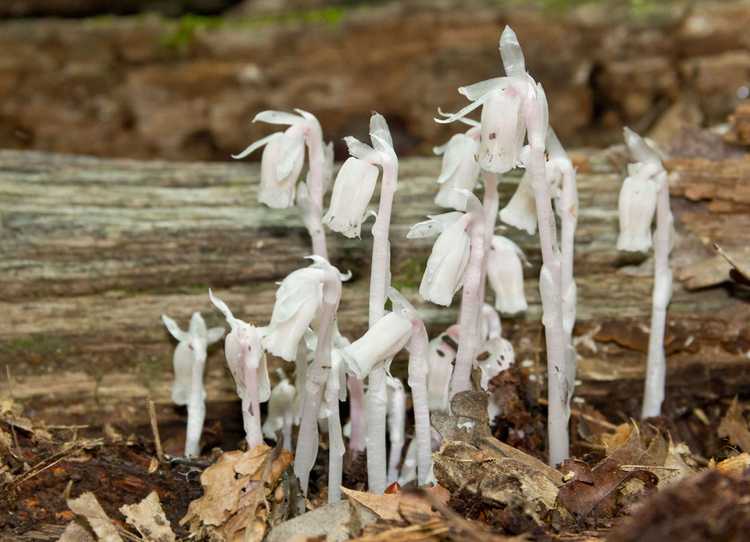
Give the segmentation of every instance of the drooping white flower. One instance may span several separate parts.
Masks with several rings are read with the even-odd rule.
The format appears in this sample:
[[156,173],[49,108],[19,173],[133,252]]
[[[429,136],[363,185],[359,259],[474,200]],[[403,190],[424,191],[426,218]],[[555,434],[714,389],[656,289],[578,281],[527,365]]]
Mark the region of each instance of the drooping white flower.
[[473,121],[469,121],[473,127],[464,134],[456,134],[444,145],[434,148],[434,154],[443,155],[441,173],[437,180],[440,187],[434,203],[442,207],[456,209],[462,211],[466,208],[466,196],[458,190],[474,191],[480,171],[480,167],[477,157],[479,150],[479,138],[481,131],[478,124]]
[[261,416],[259,403],[269,401],[271,390],[265,352],[262,346],[262,330],[235,317],[224,301],[217,297],[209,289],[209,297],[213,305],[223,313],[231,329],[225,340],[225,355],[227,363],[236,385],[236,391],[242,402],[243,423],[249,447],[253,447],[263,442],[261,424]]
[[291,438],[292,434],[292,428],[295,411],[296,389],[284,375],[272,390],[268,402],[268,408],[265,422],[263,423],[262,430],[265,437],[271,439],[276,439],[278,431],[282,431],[283,445],[284,449],[288,450],[292,450]]
[[[260,202],[274,208],[288,208],[294,204],[296,184],[304,163],[306,139],[316,138],[316,144],[322,145],[322,131],[315,115],[295,108],[296,114],[280,111],[264,111],[257,114],[253,120],[270,123],[289,126],[285,131],[272,134],[255,142],[232,158],[241,159],[258,149],[265,146],[261,161],[261,181],[258,197]],[[325,163],[322,170],[325,174]]]
[[[203,365],[206,361],[207,347],[221,339],[225,331],[224,327],[218,327],[207,329],[205,322],[199,312],[194,312],[191,318],[188,331],[183,331],[175,321],[166,315],[162,315],[162,320],[170,333],[178,342],[173,358],[173,365],[175,378],[172,388],[172,401],[178,405],[187,405],[189,400],[194,367],[195,363]],[[201,368],[200,373],[202,379],[203,370]],[[203,391],[202,400],[205,396],[205,391]]]
[[499,216],[503,222],[514,227],[525,231],[531,234],[535,234],[537,223],[537,218],[535,198],[533,187],[528,172],[524,172],[520,182],[516,190],[506,206],[500,211]]
[[620,229],[617,245],[618,250],[631,251],[648,251],[652,244],[651,226],[655,214],[657,202],[657,194],[664,179],[663,171],[659,165],[651,163],[638,163],[628,164],[628,175],[624,181],[619,195],[618,206]]
[[175,378],[172,388],[172,401],[178,405],[188,405],[188,417],[185,446],[185,457],[194,457],[200,455],[200,442],[205,416],[205,391],[203,381],[204,371],[207,352],[207,347],[221,339],[225,331],[223,327],[207,329],[205,322],[199,312],[194,312],[191,318],[189,328],[187,332],[180,329],[177,323],[166,315],[162,315],[162,320],[172,336],[179,341],[174,353],[173,360]]
[[477,360],[476,365],[480,370],[480,386],[483,390],[488,391],[490,381],[497,375],[511,367],[515,361],[515,356],[512,344],[507,340],[501,337],[496,337],[485,343],[484,348],[486,355],[481,359]]
[[374,192],[379,172],[377,167],[366,161],[355,157],[350,157],[343,164],[336,178],[329,208],[323,219],[323,223],[328,225],[331,230],[338,232],[349,238],[360,238],[361,225],[365,218],[368,205]]
[[526,130],[526,104],[529,88],[535,84],[526,72],[521,49],[515,34],[507,25],[501,36],[499,45],[505,66],[506,77],[498,77],[459,88],[459,92],[473,103],[452,115],[447,115],[435,121],[442,123],[452,122],[463,118],[477,108],[482,107],[479,163],[484,170],[499,173],[504,173],[518,166]]
[[486,342],[493,339],[501,336],[502,328],[500,317],[496,311],[491,305],[484,303],[481,309],[480,320],[481,330],[480,337],[482,342]]
[[347,363],[349,372],[360,379],[365,378],[375,366],[393,358],[406,344],[411,336],[412,324],[410,320],[400,314],[389,312],[379,320],[362,336],[341,351]]
[[419,292],[423,299],[441,305],[450,306],[454,295],[462,287],[464,272],[469,261],[470,251],[470,237],[468,229],[472,219],[471,215],[454,212],[430,218],[428,221],[416,224],[406,236],[411,239],[425,237],[439,233],[438,237],[432,248],[420,286]]
[[503,314],[513,314],[527,310],[527,302],[525,297],[523,275],[523,263],[525,257],[521,249],[512,241],[505,237],[497,235],[493,237],[487,259],[487,276],[491,287],[495,294],[495,308]]
[[429,342],[429,368],[427,385],[428,389],[428,399],[430,412],[441,411],[447,411],[449,404],[449,390],[456,354],[456,343],[458,327],[454,326],[442,334]]

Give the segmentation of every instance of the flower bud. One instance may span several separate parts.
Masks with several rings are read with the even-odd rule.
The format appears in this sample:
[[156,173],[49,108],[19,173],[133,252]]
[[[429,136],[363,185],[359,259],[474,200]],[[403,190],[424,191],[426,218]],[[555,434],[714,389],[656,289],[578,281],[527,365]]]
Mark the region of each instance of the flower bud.
[[400,314],[389,312],[375,323],[364,335],[341,351],[347,363],[349,372],[359,379],[365,378],[375,366],[393,358],[406,344],[410,338],[412,327],[411,321]]
[[511,240],[501,236],[494,236],[490,248],[487,261],[487,276],[491,287],[495,293],[495,308],[502,313],[511,314],[525,311],[527,307],[527,302],[525,297],[523,277],[523,263],[524,255],[520,248]]
[[433,246],[420,286],[419,293],[423,299],[440,305],[449,306],[455,293],[460,289],[463,283],[464,272],[468,263],[470,252],[470,236],[467,230],[471,218],[468,213],[444,228]]
[[648,251],[652,244],[651,226],[656,208],[659,185],[653,176],[660,172],[656,164],[644,163],[629,164],[629,175],[625,180],[619,195],[618,206],[620,230],[617,245],[618,250],[631,251]]
[[478,130],[473,129],[465,134],[456,134],[443,146],[434,149],[435,154],[443,154],[441,173],[437,181],[440,185],[439,191],[435,198],[435,204],[445,208],[451,208],[463,211],[466,207],[466,198],[459,190],[473,191],[480,172],[480,167],[476,158],[479,148],[478,138],[468,135]]
[[334,184],[330,207],[322,220],[330,229],[350,238],[360,238],[361,225],[365,218],[367,208],[374,192],[379,172],[377,167],[361,159],[350,157],[344,163],[339,171]]

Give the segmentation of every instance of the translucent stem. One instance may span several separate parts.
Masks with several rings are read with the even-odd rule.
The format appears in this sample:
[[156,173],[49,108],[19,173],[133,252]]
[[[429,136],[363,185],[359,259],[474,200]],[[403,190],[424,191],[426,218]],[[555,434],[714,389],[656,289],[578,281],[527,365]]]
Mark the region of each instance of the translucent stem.
[[243,420],[245,427],[247,447],[249,451],[264,442],[262,434],[260,408],[260,404],[258,392],[258,369],[247,365],[243,363],[245,367],[245,380],[249,397],[242,405],[243,411]]
[[669,265],[670,235],[673,220],[670,208],[668,185],[665,178],[658,193],[657,208],[657,222],[654,238],[654,284],[652,298],[652,313],[644,397],[642,409],[642,419],[661,415],[661,407],[665,393],[665,384],[666,362],[664,348],[664,338],[667,308],[671,299],[672,291],[672,273]]
[[[395,157],[383,161],[382,166],[383,172],[378,213],[372,230],[373,244],[369,307],[369,326],[371,327],[385,314],[385,302],[390,280],[390,254],[389,233],[393,199],[397,183],[398,165]],[[368,387],[366,401],[366,432],[368,486],[370,491],[377,494],[383,494],[386,488],[386,417],[387,411],[386,364],[372,370],[368,377]]]
[[361,452],[365,450],[365,406],[364,408],[365,399],[364,382],[351,375],[347,375],[347,384],[349,392],[351,431],[349,442],[349,447],[352,452]]
[[338,389],[331,397],[328,397],[330,412],[328,420],[329,447],[328,502],[333,503],[338,502],[341,498],[341,491],[343,467],[343,456],[345,452],[345,446],[343,438],[338,401]]
[[309,160],[309,169],[307,177],[307,185],[310,198],[310,208],[306,223],[312,242],[313,253],[328,259],[325,231],[322,224],[322,216],[324,189],[323,182],[323,175],[325,160],[322,135],[317,129],[306,138]]
[[192,372],[191,389],[187,407],[188,413],[185,447],[185,457],[198,457],[200,454],[200,440],[203,428],[206,410],[203,395],[203,377],[205,362],[194,361],[192,368]]
[[432,463],[430,415],[429,411],[427,387],[428,365],[428,337],[423,323],[413,332],[409,345],[409,354],[408,383],[412,392],[412,398],[415,421],[415,433],[417,464],[417,480],[420,487],[430,484],[432,480]]

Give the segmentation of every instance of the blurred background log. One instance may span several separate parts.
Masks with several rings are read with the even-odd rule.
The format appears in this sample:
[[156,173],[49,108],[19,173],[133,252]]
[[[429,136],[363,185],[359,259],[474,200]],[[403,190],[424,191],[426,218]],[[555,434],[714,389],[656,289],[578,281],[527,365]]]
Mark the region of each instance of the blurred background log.
[[[504,24],[512,24],[524,46],[530,71],[543,83],[550,98],[552,121],[566,145],[603,145],[619,140],[623,124],[667,142],[677,125],[706,126],[721,121],[750,92],[749,1],[588,1],[490,2],[486,0],[384,2],[305,0],[162,0],[155,2],[140,0],[6,0],[0,3],[0,16],[28,16],[0,21],[0,148],[31,149],[118,157],[187,160],[225,160],[268,129],[248,122],[260,109],[301,107],[317,114],[343,160],[342,136],[365,130],[369,111],[378,110],[389,118],[401,155],[424,155],[449,138],[446,129],[431,121],[438,106],[448,111],[464,104],[456,88],[498,74],[497,40]],[[29,17],[99,15],[78,20]]]
[[[256,204],[257,166],[242,164],[178,163],[107,160],[31,152],[0,151],[0,315],[0,361],[3,371],[0,392],[23,403],[36,415],[59,423],[148,420],[143,401],[148,395],[163,405],[169,403],[172,343],[158,317],[165,312],[185,325],[192,311],[201,310],[211,325],[223,323],[206,298],[210,286],[228,302],[238,316],[261,325],[269,320],[277,281],[304,262],[310,243],[296,211],[275,211]],[[750,222],[750,158],[726,160],[676,159],[669,162],[677,235],[673,259],[678,275],[668,325],[668,401],[677,406],[733,395],[750,386],[747,360],[750,344],[748,291],[727,282],[728,264],[717,264],[711,243],[718,242],[728,253],[744,253]],[[575,262],[579,293],[578,323],[579,397],[613,412],[636,414],[641,393],[650,309],[651,257],[616,253],[617,197],[621,183],[622,149],[572,153],[579,172],[580,213]],[[438,210],[431,204],[440,163],[437,159],[403,159],[392,230],[394,284],[419,305],[434,334],[453,322],[457,312],[418,302],[417,290],[431,242],[406,240],[408,226]],[[504,332],[515,345],[518,362],[542,377],[544,357],[537,280],[540,260],[536,238],[503,227],[499,228],[522,246],[531,262],[525,287],[530,306],[528,314],[504,320]],[[333,263],[354,275],[345,287],[339,320],[343,332],[353,338],[365,330],[370,234],[367,226],[361,242],[328,233]],[[209,354],[206,383],[210,402],[234,400],[234,391],[219,346]],[[512,176],[501,183],[501,201],[507,201],[518,179]],[[404,364],[397,360],[393,372],[404,375]]]

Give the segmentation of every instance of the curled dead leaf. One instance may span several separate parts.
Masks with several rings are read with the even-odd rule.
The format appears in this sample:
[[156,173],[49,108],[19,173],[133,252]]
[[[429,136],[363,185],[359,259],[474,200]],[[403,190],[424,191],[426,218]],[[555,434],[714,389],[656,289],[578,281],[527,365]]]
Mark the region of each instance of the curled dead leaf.
[[748,430],[748,424],[743,415],[742,409],[738,402],[737,398],[735,397],[725,415],[721,421],[718,430],[718,435],[723,438],[727,438],[732,444],[738,446],[745,452],[750,452],[750,430]]
[[122,540],[115,526],[101,506],[93,493],[85,492],[75,499],[69,499],[67,503],[72,512],[86,521],[96,535],[98,541],[103,542],[121,542]]
[[147,542],[174,542],[176,538],[167,519],[156,491],[152,491],[150,494],[137,504],[129,505],[124,505],[120,508],[120,512],[125,516],[127,523],[133,526]]

